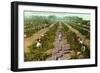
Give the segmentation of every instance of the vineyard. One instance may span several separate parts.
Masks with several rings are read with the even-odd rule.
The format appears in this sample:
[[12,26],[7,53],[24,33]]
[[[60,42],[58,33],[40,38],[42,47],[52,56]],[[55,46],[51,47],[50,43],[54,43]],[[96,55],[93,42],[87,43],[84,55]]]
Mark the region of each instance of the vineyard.
[[90,48],[89,44],[91,44],[86,42],[89,41],[90,41],[90,21],[88,20],[83,20],[82,18],[76,17],[64,17],[62,18],[51,15],[52,16],[33,16],[29,18],[25,18],[24,21],[24,42],[25,42],[24,61],[38,61],[55,60],[66,60],[81,59],[85,59],[90,58]]

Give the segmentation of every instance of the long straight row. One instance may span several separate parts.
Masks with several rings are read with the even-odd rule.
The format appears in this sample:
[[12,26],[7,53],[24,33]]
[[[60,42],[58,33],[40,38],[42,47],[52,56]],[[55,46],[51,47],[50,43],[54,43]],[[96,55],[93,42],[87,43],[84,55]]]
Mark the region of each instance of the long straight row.
[[83,48],[81,44],[80,44],[78,40],[80,38],[66,26],[67,24],[66,25],[63,23],[62,23],[64,35],[66,40],[70,45],[70,47],[74,52],[75,53],[72,57],[72,59],[76,59],[80,57],[78,53],[80,53],[82,58],[89,58],[90,56],[90,51],[85,44],[83,44],[85,48],[86,49]]
[[85,30],[81,28],[76,25],[72,24],[69,24],[71,27],[77,30],[83,35],[87,38],[90,39],[90,31]]
[[[42,35],[41,42],[41,47],[36,47],[36,43],[31,45],[30,47],[29,45],[30,51],[30,53],[26,53],[25,56],[25,61],[37,61],[44,60],[51,55],[45,52],[48,50],[54,48],[54,44],[53,44],[55,40],[54,41],[56,34],[56,32],[58,27],[58,23],[55,24],[51,27],[53,28],[49,28],[49,32],[48,30],[44,35],[43,37]],[[38,36],[37,35],[37,37],[38,37]]]

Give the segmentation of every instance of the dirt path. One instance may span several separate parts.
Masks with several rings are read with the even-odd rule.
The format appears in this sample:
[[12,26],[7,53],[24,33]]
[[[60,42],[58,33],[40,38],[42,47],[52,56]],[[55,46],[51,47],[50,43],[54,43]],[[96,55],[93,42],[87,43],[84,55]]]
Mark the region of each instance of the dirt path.
[[[24,38],[24,51],[25,53],[29,53],[30,51],[28,47],[33,44],[35,43],[36,39],[37,39],[42,35],[46,33],[49,29],[49,27],[47,28],[41,29],[41,30],[34,34],[30,37],[28,38]],[[53,25],[52,23],[50,26],[50,29]]]
[[77,25],[72,25],[77,27],[90,33],[90,31],[88,29],[81,27]]
[[[77,30],[71,27],[70,25],[66,24],[67,26],[71,31],[76,33],[76,35],[77,35],[82,39],[84,44],[87,45],[88,48],[90,48],[90,40],[85,38],[85,36],[83,35]],[[65,24],[65,23],[64,22],[64,24]]]
[[[62,33],[60,30],[62,27],[60,22],[58,23],[60,24],[57,30],[54,44],[55,47],[51,50],[50,50],[52,54],[52,56],[46,59],[49,60],[63,60],[70,59],[71,58],[70,53],[70,45],[68,44],[67,43],[63,36],[63,31]],[[62,36],[60,39],[59,34],[61,34]]]

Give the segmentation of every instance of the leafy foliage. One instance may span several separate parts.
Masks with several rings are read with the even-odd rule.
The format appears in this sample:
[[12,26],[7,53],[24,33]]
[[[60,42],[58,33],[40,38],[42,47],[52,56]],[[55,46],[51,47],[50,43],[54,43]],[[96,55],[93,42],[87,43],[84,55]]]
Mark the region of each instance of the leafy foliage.
[[70,45],[70,48],[75,51],[76,54],[75,55],[73,58],[76,59],[79,57],[76,55],[79,50],[84,57],[85,58],[89,58],[90,56],[90,50],[86,47],[88,46],[84,45],[86,48],[87,49],[83,52],[82,53],[82,48],[78,41],[77,35],[73,32],[64,24],[63,23],[63,28],[65,39],[67,39],[67,41]]
[[28,37],[32,36],[32,35],[41,29],[46,28],[44,27],[49,27],[49,25],[53,23],[55,21],[56,17],[54,16],[47,16],[49,17],[43,16],[32,16],[29,18],[25,18],[24,21],[24,27],[25,25],[24,30],[24,34]]
[[73,28],[77,29],[80,33],[86,36],[86,38],[90,39],[90,32],[81,28],[76,25],[72,24],[70,24]]
[[29,45],[30,51],[30,53],[29,54],[25,54],[25,61],[30,61],[28,60],[33,61],[38,61],[42,60],[40,61],[44,60],[49,56],[51,56],[45,52],[48,50],[54,48],[54,44],[53,44],[55,37],[58,25],[56,24],[54,24],[52,28],[49,28],[49,31],[47,31],[42,39],[41,44],[42,42],[42,47],[38,48],[37,46],[36,48],[36,43],[31,45],[30,47]]

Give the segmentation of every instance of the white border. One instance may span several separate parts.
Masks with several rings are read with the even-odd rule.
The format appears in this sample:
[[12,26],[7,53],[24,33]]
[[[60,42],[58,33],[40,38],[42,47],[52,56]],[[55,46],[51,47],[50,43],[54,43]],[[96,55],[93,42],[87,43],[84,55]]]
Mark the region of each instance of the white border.
[[[18,44],[19,45],[18,48],[18,68],[30,68],[43,67],[58,66],[63,66],[67,65],[65,66],[78,65],[91,64],[95,64],[95,43],[94,45],[95,41],[95,20],[94,22],[95,18],[95,11],[92,9],[88,9],[90,10],[86,9],[70,8],[53,7],[39,6],[31,6],[19,5],[18,8],[18,22],[19,20],[18,24],[19,28],[18,26],[18,38],[19,36],[18,41],[19,41]],[[24,25],[23,16],[24,15],[23,12],[24,10],[37,11],[46,11],[61,12],[67,12],[82,13],[90,13],[91,15],[90,21],[91,23],[91,28],[90,26],[91,30],[90,32],[91,34],[91,38],[93,38],[89,41],[91,41],[90,46],[91,50],[89,51],[91,52],[90,55],[91,58],[89,59],[73,60],[66,60],[60,61],[62,60],[58,61],[42,61],[28,62],[24,62],[24,44],[23,40],[24,42],[24,36],[23,38],[24,32],[24,27],[23,29]]]

